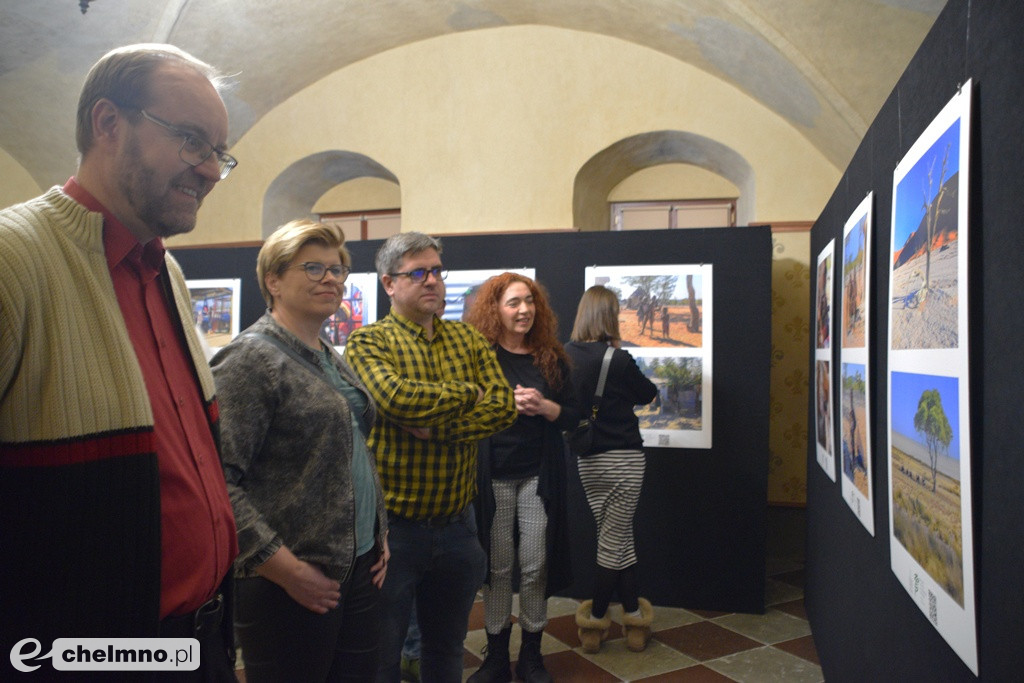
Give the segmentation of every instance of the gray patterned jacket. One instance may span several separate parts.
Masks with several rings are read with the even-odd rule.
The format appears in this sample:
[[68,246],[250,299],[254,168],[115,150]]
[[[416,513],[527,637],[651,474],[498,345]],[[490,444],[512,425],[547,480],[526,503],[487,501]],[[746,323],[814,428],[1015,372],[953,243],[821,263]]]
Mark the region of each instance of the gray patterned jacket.
[[[284,544],[300,559],[318,565],[328,577],[345,581],[355,560],[355,503],[352,477],[353,437],[349,404],[320,371],[320,379],[268,340],[245,333],[256,332],[278,338],[320,370],[317,355],[267,313],[215,356],[212,363],[220,411],[223,467],[238,530],[239,555],[234,566],[236,577],[249,577]],[[332,351],[333,361],[343,377],[368,397],[367,420],[371,425],[375,417],[374,405],[361,381],[339,354]],[[388,525],[376,463],[371,462],[377,495],[377,546],[381,547]]]

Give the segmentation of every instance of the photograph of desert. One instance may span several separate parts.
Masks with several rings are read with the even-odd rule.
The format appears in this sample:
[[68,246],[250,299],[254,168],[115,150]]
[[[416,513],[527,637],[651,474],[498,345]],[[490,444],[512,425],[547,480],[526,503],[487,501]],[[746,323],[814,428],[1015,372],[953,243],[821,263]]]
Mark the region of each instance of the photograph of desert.
[[665,266],[662,273],[607,276],[599,277],[596,282],[614,291],[619,298],[620,306],[619,322],[622,347],[685,348],[701,348],[703,344],[703,315],[704,311],[701,274],[677,274],[678,268]]
[[958,240],[960,121],[956,120],[898,182],[894,192],[894,207],[891,286],[891,337],[893,350],[957,348],[958,344],[959,303]]
[[867,217],[860,220],[849,232],[844,241],[843,273],[842,278],[842,348],[863,348],[866,343],[865,339],[866,309],[865,303],[867,263],[865,250],[866,240],[866,227]]
[[959,440],[960,436],[958,378],[894,372],[891,376],[891,446],[892,518],[893,535],[922,569],[960,606],[964,606],[964,585]]

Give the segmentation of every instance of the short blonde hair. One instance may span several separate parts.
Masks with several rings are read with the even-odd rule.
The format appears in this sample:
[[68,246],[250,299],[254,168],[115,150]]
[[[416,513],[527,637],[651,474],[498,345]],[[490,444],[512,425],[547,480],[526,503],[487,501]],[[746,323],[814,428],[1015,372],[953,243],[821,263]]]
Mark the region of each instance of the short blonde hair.
[[256,271],[261,292],[267,304],[268,308],[272,309],[273,299],[266,285],[266,276],[273,273],[281,277],[299,251],[309,243],[320,244],[329,248],[336,248],[342,263],[351,268],[351,257],[344,245],[344,233],[338,225],[321,223],[307,219],[297,219],[289,222],[279,227],[264,243],[258,254]]
[[601,285],[595,285],[585,291],[579,303],[571,335],[571,341],[578,342],[599,341],[610,342],[620,340],[620,336],[618,316],[619,312],[619,303],[617,295],[611,290]]

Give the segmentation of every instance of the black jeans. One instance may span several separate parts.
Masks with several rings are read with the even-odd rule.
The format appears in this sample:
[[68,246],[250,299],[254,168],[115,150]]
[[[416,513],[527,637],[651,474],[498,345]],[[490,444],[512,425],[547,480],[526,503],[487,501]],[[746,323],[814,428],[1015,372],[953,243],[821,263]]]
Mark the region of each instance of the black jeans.
[[372,584],[370,568],[379,555],[375,548],[357,558],[350,577],[341,587],[341,599],[338,607],[322,615],[316,614],[296,602],[279,586],[263,578],[236,579],[235,629],[241,647],[247,683],[310,681],[372,681],[378,665],[378,646],[380,625],[379,590]]

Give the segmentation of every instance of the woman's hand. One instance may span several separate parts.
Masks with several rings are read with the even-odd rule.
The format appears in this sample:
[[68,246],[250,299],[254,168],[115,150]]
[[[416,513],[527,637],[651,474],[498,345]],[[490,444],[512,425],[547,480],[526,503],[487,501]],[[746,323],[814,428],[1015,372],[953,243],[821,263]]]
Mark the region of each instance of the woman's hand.
[[288,548],[282,546],[268,561],[256,568],[256,573],[282,587],[294,601],[315,613],[322,614],[338,606],[340,598],[340,583],[325,576],[319,568],[294,556]]
[[373,585],[381,589],[386,576],[387,566],[390,556],[390,552],[386,537],[385,539],[380,554],[376,562],[371,566],[370,571]]
[[540,415],[550,421],[556,420],[562,410],[560,405],[544,397],[542,393],[535,388],[525,387],[517,384],[514,390],[515,407],[520,414],[528,416]]

